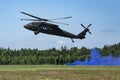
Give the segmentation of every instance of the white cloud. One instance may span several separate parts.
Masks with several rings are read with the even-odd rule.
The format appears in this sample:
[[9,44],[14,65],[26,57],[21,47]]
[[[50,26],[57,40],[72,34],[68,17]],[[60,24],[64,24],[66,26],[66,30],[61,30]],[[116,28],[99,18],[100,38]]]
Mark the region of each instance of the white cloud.
[[65,44],[65,42],[61,40],[57,41],[58,44]]

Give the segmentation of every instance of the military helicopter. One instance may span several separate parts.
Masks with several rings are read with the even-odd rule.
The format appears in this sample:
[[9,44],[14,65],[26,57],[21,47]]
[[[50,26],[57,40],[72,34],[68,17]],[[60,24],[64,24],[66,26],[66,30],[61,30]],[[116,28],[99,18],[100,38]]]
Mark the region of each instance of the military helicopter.
[[87,32],[89,32],[91,35],[91,33],[88,28],[93,24],[89,24],[86,28],[82,23],[81,25],[84,29],[82,32],[77,35],[71,33],[66,31],[59,28],[58,25],[52,23],[62,24],[66,25],[70,25],[69,24],[53,21],[54,20],[62,19],[73,18],[71,16],[67,17],[52,19],[44,19],[30,14],[23,12],[21,12],[21,13],[34,18],[36,19],[22,19],[20,20],[34,21],[34,22],[29,23],[25,25],[24,24],[24,28],[25,28],[34,32],[35,35],[39,34],[37,33],[42,33],[54,35],[59,36],[70,38],[74,44],[74,40],[72,39],[84,39]]

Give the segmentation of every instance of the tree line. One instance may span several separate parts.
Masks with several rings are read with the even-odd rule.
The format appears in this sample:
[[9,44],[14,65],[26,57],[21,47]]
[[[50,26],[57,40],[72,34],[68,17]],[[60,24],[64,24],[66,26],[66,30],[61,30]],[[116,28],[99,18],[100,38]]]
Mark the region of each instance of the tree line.
[[[68,50],[66,46],[62,46],[64,47],[61,47],[61,49],[52,48],[47,50],[30,49],[28,48],[27,50],[26,48],[18,50],[15,49],[13,50],[9,48],[5,49],[6,48],[0,48],[0,63],[1,65],[5,65],[10,64],[8,65],[14,64],[12,65],[21,64],[35,65],[42,64],[65,64],[73,62],[76,60],[80,60],[83,61],[87,58],[89,61],[91,57],[90,58],[91,49],[89,49],[85,47],[80,48],[80,49],[76,47],[73,47],[69,49]],[[102,48],[97,48],[100,52],[102,57],[103,56],[107,56],[111,54],[115,57],[118,57],[120,54],[120,43],[116,44],[110,46],[106,46],[106,45]]]
[[115,57],[119,57],[120,55],[120,43],[111,45],[106,45],[101,49],[100,50],[101,56],[106,56],[111,55]]

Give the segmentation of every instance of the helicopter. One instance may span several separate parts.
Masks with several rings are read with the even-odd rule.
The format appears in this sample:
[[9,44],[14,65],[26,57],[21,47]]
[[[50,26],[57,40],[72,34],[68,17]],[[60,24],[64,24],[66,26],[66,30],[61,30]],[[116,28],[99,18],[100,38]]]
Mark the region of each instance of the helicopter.
[[[34,21],[29,23],[25,25],[24,24],[24,28],[25,28],[34,32],[35,36],[36,35],[40,33],[43,33],[53,35],[64,37],[70,38],[74,44],[74,40],[72,39],[84,39],[87,32],[89,32],[91,35],[91,33],[88,28],[93,24],[89,24],[86,28],[82,23],[81,25],[84,29],[82,32],[77,35],[74,34],[61,29],[60,27],[59,29],[59,26],[57,24],[70,25],[69,24],[58,22],[57,22],[53,20],[64,19],[73,18],[71,16],[67,17],[52,19],[45,19],[32,15],[25,12],[20,12],[23,14],[29,16],[33,18],[36,18],[34,19],[22,19],[20,20]],[[54,23],[58,23],[56,24],[52,24]]]

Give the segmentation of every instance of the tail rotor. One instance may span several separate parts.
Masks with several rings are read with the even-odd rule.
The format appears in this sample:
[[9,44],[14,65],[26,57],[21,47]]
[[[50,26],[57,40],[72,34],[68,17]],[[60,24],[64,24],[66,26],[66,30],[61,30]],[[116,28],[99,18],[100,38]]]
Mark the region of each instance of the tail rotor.
[[86,31],[87,29],[87,33],[88,31],[91,35],[92,34],[89,30],[88,28],[93,24],[89,24],[86,28],[82,23],[81,25]]

